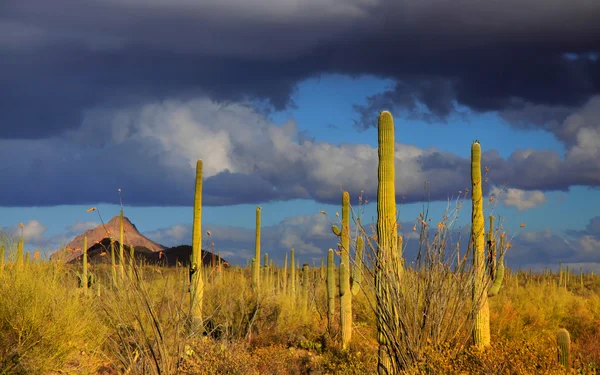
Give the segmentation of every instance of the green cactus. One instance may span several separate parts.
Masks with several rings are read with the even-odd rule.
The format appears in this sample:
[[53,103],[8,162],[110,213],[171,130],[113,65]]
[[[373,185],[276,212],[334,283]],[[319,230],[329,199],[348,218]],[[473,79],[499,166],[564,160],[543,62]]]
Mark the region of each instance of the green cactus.
[[328,250],[327,265],[327,277],[326,284],[327,282],[328,310],[328,330],[330,334],[333,332],[333,323],[335,311],[335,294],[336,284],[335,275],[334,252],[333,248]]
[[112,285],[113,289],[116,289],[118,285],[117,274],[116,268],[117,268],[115,251],[114,240],[111,236],[110,238],[110,242],[111,262],[111,275]]
[[557,335],[558,356],[558,360],[561,365],[568,371],[570,371],[570,345],[571,347],[570,334],[566,329],[563,328],[558,330]]
[[124,234],[123,217],[124,219],[123,209],[121,209],[120,212],[120,222],[119,245],[119,261],[120,275],[122,280],[124,280],[125,276],[125,269],[124,246]]
[[471,238],[473,249],[473,265],[475,272],[473,284],[473,303],[476,305],[475,310],[475,322],[473,330],[473,341],[476,346],[482,348],[490,345],[489,307],[488,300],[488,295],[485,289],[487,278],[485,267],[485,242],[482,187],[481,162],[481,147],[478,141],[474,141],[471,150],[471,171],[472,193],[472,217]]
[[295,262],[295,252],[293,248],[291,249],[290,270],[290,294],[292,298],[292,303],[294,303],[296,294],[296,276],[295,269],[296,271]]
[[284,260],[283,278],[283,294],[284,296],[287,295],[287,282],[288,284],[287,277],[287,269],[288,255],[286,252]]
[[309,301],[309,265],[305,263],[304,263],[302,267],[302,297],[303,307],[305,311],[308,311]]
[[264,264],[262,270],[262,279],[261,283],[262,287],[261,286],[262,290],[268,293],[270,288],[268,283],[269,271],[269,262],[268,255],[266,252],[264,255]]
[[342,195],[342,228],[340,234],[340,244],[339,248],[340,252],[339,280],[340,304],[340,325],[342,337],[342,348],[346,349],[352,337],[352,295],[350,281],[350,260],[349,256],[350,242],[350,230],[349,226],[350,216],[350,197],[348,192],[344,191]]
[[505,239],[505,233],[501,233],[500,237],[499,250],[500,254],[498,259],[496,259],[497,255],[497,247],[494,234],[494,217],[490,214],[490,229],[488,233],[489,256],[490,265],[489,263],[490,276],[492,283],[488,290],[488,297],[493,297],[497,295],[503,283],[505,271],[504,260],[506,249],[504,241]]
[[190,290],[190,303],[191,317],[195,328],[202,328],[202,318],[203,296],[204,291],[203,268],[201,249],[202,237],[202,180],[203,164],[202,160],[198,160],[196,167],[196,175],[193,220],[192,243],[192,250],[190,266],[190,279],[191,283]]
[[130,259],[129,260],[128,275],[130,280],[133,280],[133,270],[135,266],[135,249],[133,244],[130,244],[129,247],[129,255]]
[[83,281],[88,279],[88,264],[87,253],[88,247],[87,236],[84,236],[82,252],[82,281],[83,286],[84,290],[84,294],[87,294],[88,290],[88,283]]
[[257,294],[260,290],[260,252],[261,220],[261,208],[260,206],[256,208],[256,219],[255,242],[255,257],[256,261],[253,265],[254,268],[252,273],[254,276],[252,280],[252,285],[253,289]]
[[352,276],[352,282],[351,291],[353,295],[357,295],[361,287],[360,283],[362,282],[362,270],[363,258],[362,254],[364,246],[364,241],[362,236],[359,236],[356,240],[356,247],[355,258]]
[[24,241],[23,237],[21,237],[17,245],[17,249],[15,261],[15,265],[17,269],[19,269],[23,267],[24,257]]
[[384,332],[386,324],[384,316],[385,304],[389,307],[393,306],[393,301],[390,300],[389,286],[385,280],[392,275],[393,270],[398,270],[398,277],[401,277],[401,265],[402,249],[397,249],[396,206],[395,175],[395,143],[394,122],[391,113],[387,111],[381,111],[378,120],[378,179],[377,202],[377,249],[375,279],[375,290],[378,302],[376,308],[378,340],[379,344],[378,359],[378,374],[393,374],[397,372],[398,365],[391,353],[386,336]]

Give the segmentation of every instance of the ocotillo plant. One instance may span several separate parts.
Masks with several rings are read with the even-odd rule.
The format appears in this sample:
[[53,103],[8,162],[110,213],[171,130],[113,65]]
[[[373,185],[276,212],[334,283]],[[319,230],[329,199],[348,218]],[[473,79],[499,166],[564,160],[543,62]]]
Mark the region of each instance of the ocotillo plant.
[[398,276],[401,276],[401,249],[397,249],[395,170],[395,143],[394,122],[391,113],[387,111],[381,111],[378,120],[378,179],[377,202],[377,245],[375,283],[377,304],[376,308],[378,340],[379,344],[378,357],[378,374],[396,374],[398,366],[394,357],[391,353],[385,333],[387,323],[385,319],[392,319],[392,316],[385,316],[383,304],[391,305],[388,281],[393,272],[398,272]]
[[473,141],[471,151],[471,171],[472,193],[472,217],[471,238],[473,249],[473,265],[475,272],[475,276],[473,282],[473,303],[478,306],[475,310],[475,321],[473,331],[473,336],[474,344],[478,347],[490,346],[489,306],[488,301],[487,291],[485,290],[487,278],[485,266],[485,242],[484,225],[482,188],[481,161],[481,147],[479,141]]
[[195,327],[194,328],[202,328],[202,308],[204,287],[203,274],[203,267],[201,250],[202,236],[202,180],[203,164],[202,160],[198,160],[196,167],[196,175],[193,220],[192,243],[192,251],[190,265],[190,301],[191,319]]
[[336,285],[335,274],[334,253],[333,249],[328,249],[327,266],[327,281],[328,311],[328,330],[330,334],[333,332],[333,323],[335,311],[335,293]]
[[259,205],[256,209],[256,219],[255,242],[255,254],[254,259],[256,260],[253,264],[253,269],[252,276],[253,274],[252,285],[254,291],[258,293],[260,289],[260,280],[261,276],[260,269],[260,253],[261,219],[261,208]]
[[561,365],[568,371],[570,371],[570,335],[568,331],[564,328],[558,330],[557,335],[558,356],[558,360]]

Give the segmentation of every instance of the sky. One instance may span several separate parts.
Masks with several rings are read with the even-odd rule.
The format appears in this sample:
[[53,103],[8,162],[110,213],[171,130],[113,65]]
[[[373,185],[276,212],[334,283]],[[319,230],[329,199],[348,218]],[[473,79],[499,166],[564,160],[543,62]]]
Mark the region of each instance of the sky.
[[[0,3],[0,211],[0,229],[10,236],[24,235],[28,250],[40,249],[47,255],[86,230],[112,218],[120,209],[117,189],[121,189],[125,215],[148,237],[166,246],[190,244],[195,165],[198,158],[204,161],[203,228],[212,234],[204,239],[232,263],[245,264],[253,255],[255,207],[262,206],[262,250],[279,264],[292,247],[300,261],[316,265],[337,242],[329,223],[338,220],[342,189],[351,193],[353,207],[359,208],[358,196],[363,192],[363,223],[376,220],[377,158],[377,114],[384,109],[393,113],[396,131],[396,186],[401,222],[412,247],[416,241],[410,229],[428,202],[432,222],[438,221],[470,185],[470,145],[475,138],[481,142],[483,165],[489,168],[484,189],[486,214],[499,215],[512,243],[506,261],[512,268],[557,269],[559,262],[600,272],[600,22],[600,3],[583,0],[506,0],[500,1],[396,0],[251,0],[169,0],[54,0],[10,0]],[[469,226],[471,211],[467,198],[455,225],[458,232]]]

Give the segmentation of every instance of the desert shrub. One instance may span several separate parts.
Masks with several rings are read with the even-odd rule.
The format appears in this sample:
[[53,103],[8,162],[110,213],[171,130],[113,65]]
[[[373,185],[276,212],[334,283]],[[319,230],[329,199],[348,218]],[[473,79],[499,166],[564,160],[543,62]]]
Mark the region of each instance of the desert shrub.
[[72,273],[63,265],[47,261],[41,262],[36,261],[21,270],[12,267],[12,264],[7,264],[0,274],[0,374],[36,374],[52,370],[64,369],[73,366],[85,367],[97,364],[106,331],[103,325],[97,323],[98,313],[93,303],[93,299],[83,296],[80,289],[75,288],[76,283],[72,280]]

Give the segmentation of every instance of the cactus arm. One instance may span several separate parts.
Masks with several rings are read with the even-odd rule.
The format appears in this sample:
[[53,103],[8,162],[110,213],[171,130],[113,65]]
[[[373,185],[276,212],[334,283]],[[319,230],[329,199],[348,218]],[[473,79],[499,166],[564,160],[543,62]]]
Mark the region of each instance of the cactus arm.
[[364,241],[362,235],[356,239],[356,245],[355,260],[353,270],[351,291],[353,295],[357,295],[361,287],[360,283],[362,282],[362,254],[364,246]]

